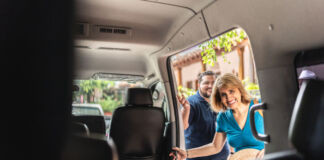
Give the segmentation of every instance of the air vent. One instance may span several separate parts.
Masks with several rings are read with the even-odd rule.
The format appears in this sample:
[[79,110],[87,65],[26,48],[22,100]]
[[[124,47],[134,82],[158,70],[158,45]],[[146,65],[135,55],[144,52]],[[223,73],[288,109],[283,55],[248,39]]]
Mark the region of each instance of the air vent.
[[113,28],[100,28],[99,31],[105,33],[113,33]]
[[114,28],[113,33],[118,34],[126,34],[127,32],[127,30],[125,29],[115,29]]
[[126,27],[107,26],[105,25],[94,25],[94,28],[92,29],[95,37],[108,38],[130,38],[132,35],[132,30],[130,28]]
[[99,32],[103,33],[107,33],[120,34],[127,34],[127,29],[125,28],[120,28],[105,26],[99,26]]
[[121,51],[130,51],[130,49],[126,48],[114,48],[104,47],[100,47],[97,49],[108,50]]
[[88,36],[89,34],[89,24],[85,23],[77,23],[75,27],[76,27],[75,30],[76,35],[79,36]]

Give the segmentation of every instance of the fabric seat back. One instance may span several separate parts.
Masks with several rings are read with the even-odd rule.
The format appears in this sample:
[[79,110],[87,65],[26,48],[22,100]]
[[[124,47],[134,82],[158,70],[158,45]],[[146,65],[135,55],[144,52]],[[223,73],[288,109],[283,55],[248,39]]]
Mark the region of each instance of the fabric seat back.
[[298,152],[308,159],[322,159],[324,156],[323,147],[324,149],[324,86],[324,81],[318,80],[309,80],[311,81],[304,82],[301,87],[296,100],[291,121],[289,131],[289,138],[292,143]]
[[157,159],[161,159],[161,148],[163,140],[163,136],[165,125],[165,117],[162,109],[160,108],[152,107],[153,105],[152,97],[150,89],[138,88],[132,88],[128,90],[127,105],[116,109],[113,114],[110,129],[110,136],[116,144],[118,151],[120,159],[150,159],[154,160]]

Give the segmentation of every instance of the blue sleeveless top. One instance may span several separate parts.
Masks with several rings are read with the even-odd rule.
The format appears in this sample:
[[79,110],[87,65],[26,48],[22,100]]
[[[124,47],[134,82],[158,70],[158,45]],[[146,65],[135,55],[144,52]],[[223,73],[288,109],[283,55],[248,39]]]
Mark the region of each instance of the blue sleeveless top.
[[[240,128],[235,119],[233,115],[232,110],[227,110],[224,112],[220,112],[217,117],[216,133],[217,132],[222,132],[226,133],[228,143],[234,148],[235,152],[236,152],[243,149],[250,148],[261,150],[264,149],[264,144],[263,142],[256,139],[254,137],[251,130],[250,124],[249,111],[248,113],[246,121],[243,129]],[[264,134],[264,125],[263,118],[258,111],[255,114],[255,123],[258,133]],[[248,109],[254,104],[252,100],[251,102]]]

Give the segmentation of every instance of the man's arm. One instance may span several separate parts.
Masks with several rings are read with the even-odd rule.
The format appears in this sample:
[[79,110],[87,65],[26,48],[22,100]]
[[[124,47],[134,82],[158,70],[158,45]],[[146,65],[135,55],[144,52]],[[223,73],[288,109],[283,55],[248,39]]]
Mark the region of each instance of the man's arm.
[[182,117],[184,129],[186,130],[189,126],[189,122],[190,108],[190,104],[182,94],[181,96],[177,96],[177,98],[180,103],[183,107],[181,110]]
[[186,130],[189,126],[189,121],[188,123],[190,111],[190,106],[189,109],[185,109],[184,106],[181,110],[183,123],[184,130]]

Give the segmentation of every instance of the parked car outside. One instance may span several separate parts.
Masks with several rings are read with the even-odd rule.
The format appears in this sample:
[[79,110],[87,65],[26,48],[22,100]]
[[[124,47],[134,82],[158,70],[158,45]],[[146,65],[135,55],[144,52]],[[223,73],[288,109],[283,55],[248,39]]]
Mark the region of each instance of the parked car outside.
[[104,116],[104,113],[102,108],[100,104],[78,104],[74,103],[73,105],[72,103],[72,114],[75,115],[99,115]]

